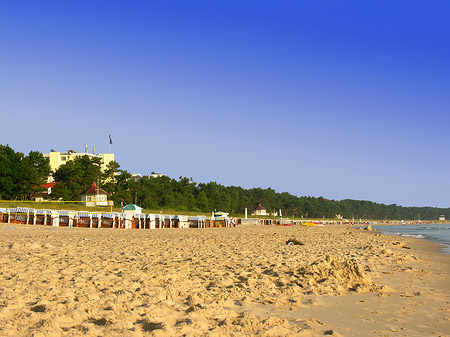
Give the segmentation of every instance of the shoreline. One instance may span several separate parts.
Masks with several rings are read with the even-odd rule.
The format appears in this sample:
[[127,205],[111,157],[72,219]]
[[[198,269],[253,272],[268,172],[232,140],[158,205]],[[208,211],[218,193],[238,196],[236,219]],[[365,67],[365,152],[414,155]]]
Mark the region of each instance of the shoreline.
[[[442,222],[437,221],[433,222],[434,221],[428,221],[426,222],[401,222],[383,223],[379,223],[375,222],[375,223],[371,225],[378,226],[391,226],[395,225],[395,226],[414,225],[422,225],[426,226],[430,225],[449,224],[450,224],[450,221],[440,221]],[[365,226],[362,224],[355,224],[357,225],[352,225],[355,226]]]
[[[384,235],[391,235],[397,237],[409,237],[414,239],[423,240],[434,243],[439,246],[442,253],[448,255],[450,254],[450,242],[445,240],[444,238],[437,237],[433,237],[426,233],[421,232],[413,233],[401,232],[401,230],[397,231],[383,230],[383,228],[376,228],[379,227],[402,226],[405,224],[398,225],[394,225],[382,225],[384,226],[374,225],[373,228],[374,231],[380,231]],[[436,225],[448,225],[448,223],[436,223],[432,224],[428,224],[431,226]],[[412,226],[424,226],[425,229],[427,225],[416,224],[418,225],[409,225]],[[364,227],[357,227],[364,229]]]
[[[450,256],[441,252],[438,245],[425,240],[381,234],[377,231],[357,230],[346,225],[315,227],[244,226],[232,228],[133,230],[72,228],[0,224],[0,334],[6,336],[100,335],[105,336],[232,336],[321,336],[325,335],[350,336],[406,335],[415,336],[450,334]],[[297,239],[302,245],[286,245],[289,239]]]

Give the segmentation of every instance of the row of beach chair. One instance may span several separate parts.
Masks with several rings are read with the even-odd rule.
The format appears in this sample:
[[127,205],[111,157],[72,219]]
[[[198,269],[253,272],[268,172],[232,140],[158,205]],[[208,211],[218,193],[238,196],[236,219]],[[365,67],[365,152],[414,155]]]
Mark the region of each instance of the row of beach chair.
[[174,228],[199,228],[222,227],[236,227],[236,222],[229,218],[209,218],[205,216],[165,215],[161,214],[148,214],[138,213],[134,214],[116,213],[103,213],[80,211],[54,210],[47,210],[18,207],[16,208],[0,208],[0,223],[17,224],[44,225],[50,226],[65,227],[106,228],[143,229]]

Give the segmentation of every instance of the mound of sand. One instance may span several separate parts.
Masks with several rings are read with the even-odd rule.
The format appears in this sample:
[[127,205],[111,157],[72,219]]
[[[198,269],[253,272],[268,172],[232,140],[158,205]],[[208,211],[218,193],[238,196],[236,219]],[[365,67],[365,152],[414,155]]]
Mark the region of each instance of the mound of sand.
[[321,294],[338,295],[342,295],[349,291],[365,292],[376,291],[377,288],[363,268],[355,259],[341,261],[337,258],[328,254],[325,258],[317,260],[299,269],[299,275],[300,285],[309,292]]

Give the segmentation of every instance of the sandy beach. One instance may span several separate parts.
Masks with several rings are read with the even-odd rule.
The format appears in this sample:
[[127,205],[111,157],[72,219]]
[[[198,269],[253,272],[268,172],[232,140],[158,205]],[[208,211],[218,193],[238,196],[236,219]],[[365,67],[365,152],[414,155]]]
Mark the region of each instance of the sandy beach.
[[[245,226],[231,228],[133,230],[66,228],[0,224],[0,336],[315,336],[450,336],[450,256],[441,253],[438,246],[426,241],[382,235],[375,231],[358,230],[345,226],[307,227]],[[286,245],[290,239],[299,240],[300,245]]]

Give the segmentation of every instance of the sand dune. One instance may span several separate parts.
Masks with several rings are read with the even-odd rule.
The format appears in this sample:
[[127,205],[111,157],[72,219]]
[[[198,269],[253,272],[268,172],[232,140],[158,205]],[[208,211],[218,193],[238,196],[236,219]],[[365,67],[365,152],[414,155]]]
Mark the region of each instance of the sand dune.
[[[0,336],[246,336],[449,336],[450,332],[449,256],[438,253],[432,244],[411,239],[391,237],[341,226],[309,227],[260,227],[244,226],[237,228],[134,230],[63,228],[22,225],[0,225]],[[300,241],[301,245],[286,245],[291,238]]]

